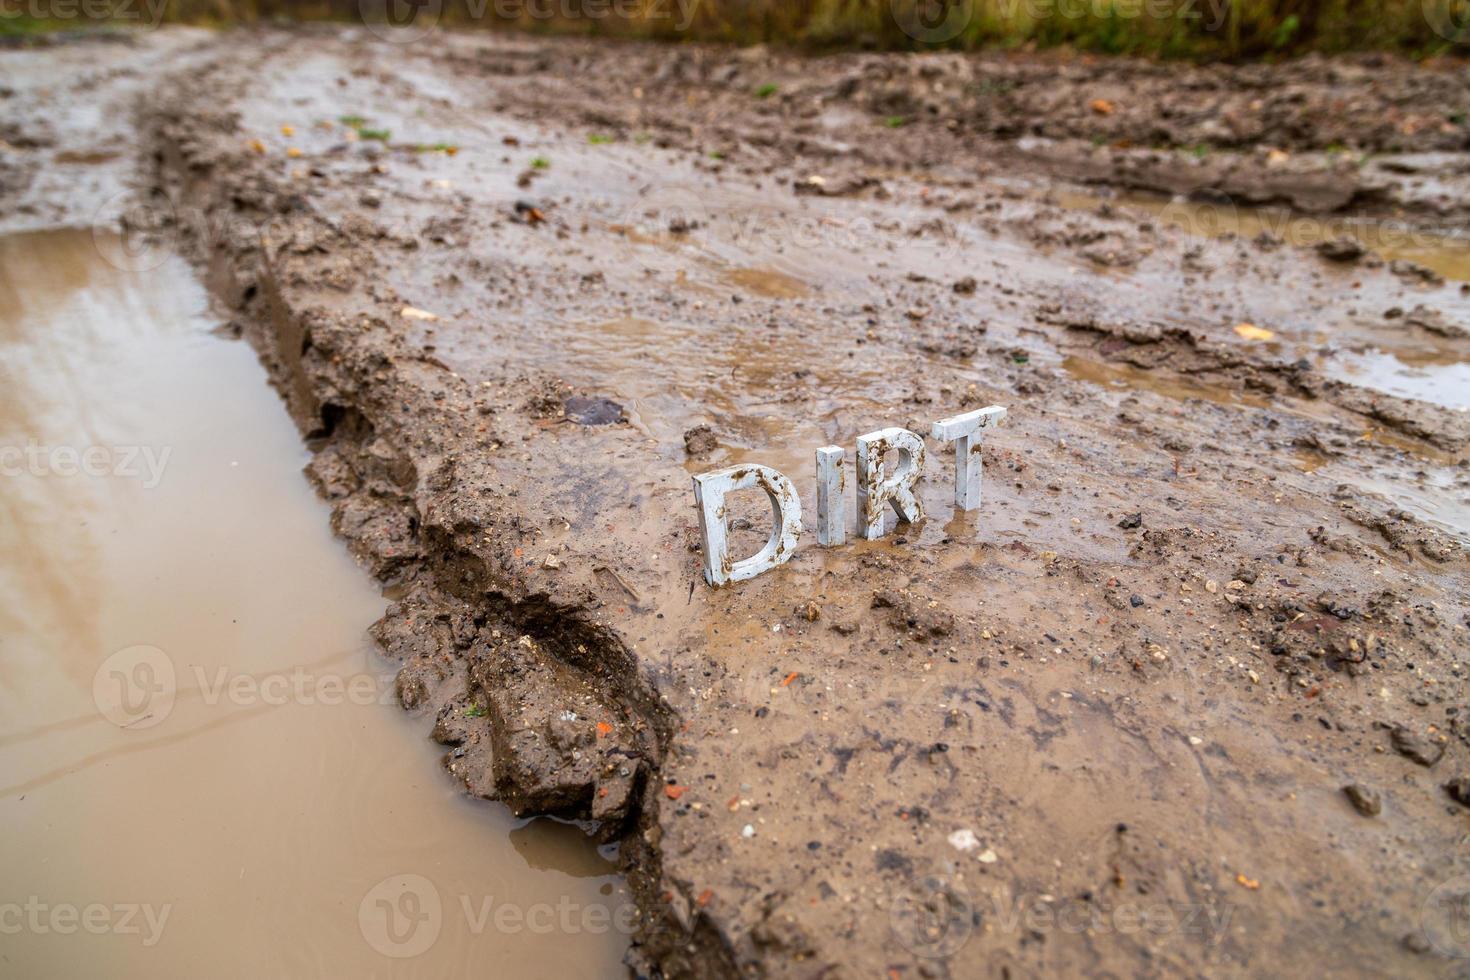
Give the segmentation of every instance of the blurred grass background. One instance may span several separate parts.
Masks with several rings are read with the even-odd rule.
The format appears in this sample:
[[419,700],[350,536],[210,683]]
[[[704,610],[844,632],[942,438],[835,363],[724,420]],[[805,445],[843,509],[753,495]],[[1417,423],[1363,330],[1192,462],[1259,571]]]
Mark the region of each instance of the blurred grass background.
[[[1391,51],[1414,57],[1470,54],[1470,0],[165,0],[166,20],[221,25],[282,20],[351,21],[363,18],[401,20],[415,9],[435,11],[445,25],[749,44],[772,43],[824,49],[922,50],[1069,46],[1083,51],[1192,59],[1253,59],[1312,52]],[[72,25],[7,14],[0,17],[0,35]],[[0,12],[34,6],[33,0],[0,0]]]

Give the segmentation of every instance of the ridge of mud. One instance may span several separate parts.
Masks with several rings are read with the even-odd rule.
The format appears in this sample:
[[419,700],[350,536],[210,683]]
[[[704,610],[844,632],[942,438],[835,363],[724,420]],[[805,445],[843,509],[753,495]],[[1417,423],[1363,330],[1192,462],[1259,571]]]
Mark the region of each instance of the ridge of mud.
[[1448,454],[1450,459],[1470,442],[1470,420],[1464,413],[1417,400],[1369,390],[1324,377],[1306,361],[1284,362],[1252,357],[1183,326],[1110,322],[1087,313],[1065,311],[1060,304],[1048,304],[1038,311],[1038,320],[1073,330],[1092,333],[1111,339],[1098,349],[1111,359],[1147,370],[1170,370],[1186,376],[1225,376],[1242,385],[1245,390],[1271,395],[1291,395],[1312,400],[1322,398]]
[[151,192],[212,212],[259,220],[273,212],[290,215],[291,239],[274,244],[215,227],[206,233],[181,222],[175,239],[206,272],[212,293],[231,315],[230,329],[253,344],[313,453],[306,474],[332,508],[332,528],[397,599],[370,631],[386,654],[402,662],[396,688],[404,709],[434,715],[433,739],[446,747],[445,766],[473,796],[504,802],[518,815],[589,821],[599,840],[620,842],[621,867],[640,907],[634,962],[679,964],[680,976],[737,976],[724,938],[704,920],[672,927],[664,918],[668,906],[653,897],[663,878],[659,849],[648,841],[662,795],[660,770],[675,719],[616,633],[586,618],[590,596],[551,594],[517,575],[519,547],[480,529],[498,526],[494,510],[466,513],[463,487],[496,480],[472,459],[499,446],[497,432],[485,423],[472,445],[455,439],[457,416],[492,413],[465,381],[391,334],[381,320],[354,318],[295,300],[290,294],[304,285],[287,259],[348,246],[344,237],[299,197],[267,185],[199,133],[234,134],[234,114],[198,112],[202,78],[187,94],[145,103],[139,113],[151,161]]
[[[1396,218],[1408,214],[1462,228],[1470,182],[1470,66],[1452,58],[1419,65],[1389,55],[1311,56],[1275,64],[1163,64],[1145,59],[1079,56],[1057,51],[894,54],[805,54],[761,46],[733,51],[703,43],[667,48],[649,42],[516,39],[447,53],[444,60],[465,74],[508,82],[516,95],[496,108],[525,118],[572,109],[584,126],[617,132],[640,127],[663,145],[721,152],[741,148],[728,165],[754,175],[819,160],[829,167],[897,170],[962,180],[1013,170],[1038,170],[1081,183],[1248,205],[1282,204],[1308,213],[1354,212]],[[635,107],[607,104],[598,91],[634,91]],[[618,58],[599,56],[615,44]]]

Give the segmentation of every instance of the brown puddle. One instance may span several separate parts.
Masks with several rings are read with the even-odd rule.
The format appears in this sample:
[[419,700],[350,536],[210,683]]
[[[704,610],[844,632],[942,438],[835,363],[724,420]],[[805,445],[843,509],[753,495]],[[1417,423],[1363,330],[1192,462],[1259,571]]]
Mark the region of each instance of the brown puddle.
[[1122,194],[1108,199],[1074,191],[1057,194],[1058,201],[1068,207],[1093,209],[1106,201],[1142,210],[1192,234],[1215,237],[1231,233],[1249,239],[1266,232],[1296,247],[1311,247],[1328,240],[1343,238],[1354,240],[1388,261],[1403,260],[1419,263],[1449,280],[1470,281],[1470,238],[1436,233],[1389,221],[1373,221],[1349,217],[1324,218],[1277,209],[1136,194]]
[[777,299],[794,299],[808,295],[809,289],[805,283],[798,279],[774,269],[754,267],[733,268],[724,275],[726,281],[751,293],[763,297]]
[[[1416,262],[1451,280],[1470,281],[1470,238],[1432,233],[1396,223],[1347,218],[1322,218],[1276,209],[1239,206],[1233,204],[1128,194],[1105,200],[1152,214],[1162,221],[1189,234],[1216,237],[1232,233],[1249,239],[1265,231],[1296,247],[1310,247],[1330,239],[1353,239],[1389,261],[1404,260]],[[1329,375],[1374,390],[1462,410],[1470,398],[1470,368],[1457,351],[1433,344],[1428,350],[1383,350],[1375,346],[1347,352],[1321,365]],[[1076,192],[1058,193],[1057,201],[1067,207],[1092,210],[1105,202],[1104,198]],[[1376,337],[1374,342],[1382,346],[1384,338]]]
[[[1338,459],[1310,449],[1296,448],[1290,452],[1291,466],[1303,474],[1320,474],[1335,481],[1349,484],[1392,501],[1462,538],[1470,524],[1470,509],[1458,494],[1456,458],[1427,444],[1380,428],[1367,429],[1360,438],[1364,442],[1376,442],[1419,458],[1409,473],[1390,476],[1382,466],[1366,469],[1351,457]],[[1120,391],[1142,390],[1176,401],[1195,399],[1237,408],[1268,409],[1314,417],[1293,399],[1269,399],[1220,386],[1208,385],[1120,364],[1109,364],[1071,356],[1064,358],[1060,367],[1073,378]]]
[[1418,358],[1370,348],[1360,351],[1344,351],[1337,354],[1334,375],[1348,381],[1401,397],[1417,399],[1461,411],[1470,410],[1470,363],[1434,357]]
[[620,976],[632,906],[610,864],[574,827],[517,821],[497,805],[467,800],[438,764],[424,718],[411,718],[394,703],[392,667],[363,634],[387,603],[329,532],[327,511],[300,473],[306,452],[249,348],[213,337],[204,293],[180,260],[132,273],[107,265],[86,233],[49,233],[0,240],[0,495],[0,809],[8,835],[0,864],[0,976],[451,976],[488,971],[509,976]]
[[807,339],[758,340],[729,331],[711,331],[683,318],[660,322],[632,316],[582,327],[555,350],[556,361],[546,365],[581,383],[617,393],[634,425],[657,442],[660,451],[677,460],[684,457],[684,429],[700,421],[712,424],[723,447],[696,465],[699,470],[712,468],[707,464],[766,463],[789,473],[806,473],[814,466],[812,452],[819,446],[895,422],[892,376],[894,354],[875,345],[858,345],[835,352],[812,331]]
[[1266,399],[1222,386],[1212,386],[1166,376],[1125,364],[1108,364],[1068,355],[1060,366],[1072,377],[1102,386],[1123,389],[1142,389],[1176,400],[1199,399],[1222,405],[1266,409],[1272,407]]

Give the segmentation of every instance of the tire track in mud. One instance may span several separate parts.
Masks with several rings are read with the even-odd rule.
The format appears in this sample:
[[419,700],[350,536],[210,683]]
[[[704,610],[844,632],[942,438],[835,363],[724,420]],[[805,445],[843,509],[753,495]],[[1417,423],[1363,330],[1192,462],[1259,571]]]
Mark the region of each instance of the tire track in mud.
[[[1387,562],[1391,586],[1339,561],[1344,519],[1307,490],[1275,495],[1283,532],[1251,525],[1263,455],[1226,442],[1244,464],[1198,452],[1170,475],[1148,442],[1112,431],[1096,391],[1027,361],[1098,333],[1002,310],[1031,307],[1067,264],[978,284],[996,319],[965,351],[951,354],[949,267],[832,303],[822,316],[867,318],[865,343],[924,360],[955,398],[978,372],[1028,410],[1017,437],[988,460],[1005,537],[957,542],[976,528],[923,526],[906,549],[882,542],[826,557],[805,550],[783,573],[739,592],[686,594],[690,533],[681,463],[653,455],[631,426],[584,428],[556,419],[572,387],[526,366],[524,346],[484,344],[480,376],[450,344],[399,315],[414,294],[456,295],[450,276],[524,277],[513,298],[474,324],[489,333],[496,317],[546,324],[567,310],[555,270],[449,263],[490,205],[468,198],[452,208],[467,220],[409,247],[374,206],[343,214],[342,194],[359,200],[397,157],[365,154],[286,164],[254,150],[241,113],[272,97],[258,80],[303,49],[301,39],[284,34],[248,60],[234,53],[143,107],[153,189],[220,221],[181,229],[184,243],[269,367],[316,454],[309,470],[355,554],[402,594],[374,633],[406,665],[398,683],[404,706],[433,715],[448,767],[474,792],[529,811],[588,817],[622,845],[622,862],[646,916],[634,959],[669,976],[910,968],[914,951],[892,941],[886,909],[930,870],[962,869],[977,890],[1001,880],[1026,892],[1129,899],[1142,882],[1162,901],[1237,900],[1235,877],[1264,864],[1299,890],[1298,867],[1324,866],[1337,845],[1304,831],[1296,816],[1258,815],[1260,786],[1313,786],[1347,766],[1390,780],[1395,761],[1360,752],[1381,715],[1352,685],[1417,690],[1403,663],[1428,662],[1451,700],[1464,690],[1451,661],[1462,608],[1432,609],[1463,582],[1463,560],[1449,553],[1422,580]],[[1408,973],[1426,967],[1394,944],[1419,881],[1375,854],[1351,815],[1330,810],[1320,819],[1357,845],[1324,888],[1332,914],[1303,927],[1300,909],[1278,893],[1239,910],[1252,931],[1208,950],[1192,940],[977,934],[954,970],[1005,959],[1019,969],[1310,962],[1332,948],[1331,917],[1365,916],[1367,885],[1378,872],[1394,877],[1393,917],[1336,954]],[[1206,356],[1193,338],[1162,333],[1118,349],[1156,369],[1206,370],[1261,394],[1310,389],[1312,377],[1234,355]],[[1207,820],[1172,798],[1182,790],[1166,773],[1181,737],[1224,741]],[[975,713],[971,745],[952,738],[949,706],[930,699],[924,676],[966,689],[982,677],[1011,702]],[[1400,833],[1447,866],[1437,801],[1406,793]],[[391,85],[392,70],[327,44],[322,86]],[[1110,777],[1112,762],[1144,751],[1162,761],[1147,777],[1155,805],[1124,822],[1138,787]],[[909,375],[900,415],[930,412],[940,384]],[[1083,739],[1063,691],[1113,706]],[[1291,720],[1315,704],[1335,725],[1323,750]],[[1390,520],[1405,547],[1436,541],[1363,500],[1361,521]],[[1202,437],[1198,418],[1155,418],[1158,441]],[[574,241],[578,203],[558,200],[548,231]],[[709,300],[714,325],[750,331],[782,306],[745,321]],[[1119,534],[1116,511],[1143,498],[1144,526]],[[1248,707],[1270,729],[1260,736],[1223,727]],[[1018,742],[1001,708],[1046,724]],[[987,842],[973,854],[944,843],[959,828]],[[1446,700],[1394,707],[1420,724]],[[1065,776],[1085,759],[1097,776],[1085,792]],[[1204,685],[1228,695],[1225,709],[1191,701]],[[524,229],[497,213],[497,250]],[[1300,758],[1275,752],[1281,736],[1310,746]],[[876,328],[890,314],[910,325],[889,339]],[[1325,544],[1299,533],[1302,519],[1322,522]],[[1131,827],[1099,837],[1097,820]],[[1106,842],[1075,855],[1077,839]]]

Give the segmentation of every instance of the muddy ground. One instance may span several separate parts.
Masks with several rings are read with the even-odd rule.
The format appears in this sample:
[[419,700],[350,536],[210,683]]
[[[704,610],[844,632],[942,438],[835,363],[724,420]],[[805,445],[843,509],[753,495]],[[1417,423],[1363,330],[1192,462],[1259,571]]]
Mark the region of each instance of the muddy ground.
[[[335,527],[398,599],[374,632],[405,665],[398,686],[470,793],[582,820],[617,841],[645,918],[629,959],[639,974],[675,976],[1470,975],[1470,944],[1445,899],[1470,890],[1470,701],[1466,680],[1470,303],[1464,190],[1470,181],[1470,68],[1368,59],[1203,69],[1045,55],[831,56],[437,33],[410,45],[325,29],[216,36],[188,33],[6,54],[0,197],[7,225],[121,222],[133,247],[114,258],[145,271],[159,248],[180,248],[196,260],[234,328],[257,346],[316,452],[309,475],[334,506]],[[878,541],[824,550],[815,544],[813,449],[991,404],[1009,408],[1009,423],[986,442],[984,507],[956,516],[944,447],[931,442],[925,521]],[[770,463],[796,480],[809,522],[795,559],[771,575],[717,591],[702,583],[690,474],[738,462]],[[751,551],[764,534],[763,501],[749,500],[734,537]]]

